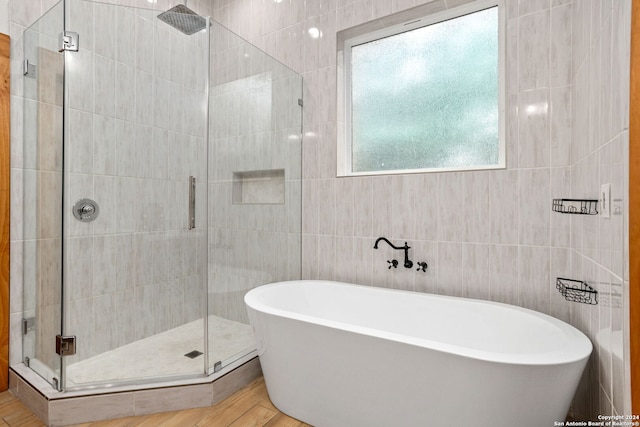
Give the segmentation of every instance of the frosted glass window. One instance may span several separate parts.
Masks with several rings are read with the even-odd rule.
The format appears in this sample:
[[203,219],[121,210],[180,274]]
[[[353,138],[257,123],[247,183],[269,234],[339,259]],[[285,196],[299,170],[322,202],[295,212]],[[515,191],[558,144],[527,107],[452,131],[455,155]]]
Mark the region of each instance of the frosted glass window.
[[350,141],[351,173],[435,169],[471,169],[500,167],[504,157],[500,136],[499,39],[499,19],[497,6],[440,22],[350,46],[350,83]]

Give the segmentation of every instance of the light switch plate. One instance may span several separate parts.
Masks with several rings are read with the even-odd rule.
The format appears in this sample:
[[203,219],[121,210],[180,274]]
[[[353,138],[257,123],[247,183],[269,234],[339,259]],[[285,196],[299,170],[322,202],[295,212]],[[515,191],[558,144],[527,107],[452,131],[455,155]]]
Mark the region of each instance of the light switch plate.
[[611,212],[611,184],[609,183],[607,184],[602,184],[601,187],[599,199],[600,215],[604,218],[610,218]]

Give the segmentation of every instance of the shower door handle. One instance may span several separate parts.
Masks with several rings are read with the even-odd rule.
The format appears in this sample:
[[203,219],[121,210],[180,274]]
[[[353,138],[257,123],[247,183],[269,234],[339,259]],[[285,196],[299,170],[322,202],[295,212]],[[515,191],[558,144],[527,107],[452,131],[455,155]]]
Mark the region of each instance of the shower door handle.
[[190,176],[189,179],[189,222],[188,229],[190,230],[195,228],[195,219],[196,197],[196,179],[194,176]]

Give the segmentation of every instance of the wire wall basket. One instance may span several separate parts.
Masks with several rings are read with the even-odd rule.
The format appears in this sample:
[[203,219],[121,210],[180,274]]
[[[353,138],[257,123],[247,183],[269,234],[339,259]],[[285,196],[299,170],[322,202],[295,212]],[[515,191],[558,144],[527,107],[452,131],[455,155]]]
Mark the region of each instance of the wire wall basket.
[[557,278],[556,287],[567,301],[575,302],[594,305],[598,304],[597,294],[599,293],[586,283],[581,281],[562,278]]
[[552,207],[553,211],[566,214],[598,215],[597,206],[598,200],[584,199],[553,199],[553,205]]

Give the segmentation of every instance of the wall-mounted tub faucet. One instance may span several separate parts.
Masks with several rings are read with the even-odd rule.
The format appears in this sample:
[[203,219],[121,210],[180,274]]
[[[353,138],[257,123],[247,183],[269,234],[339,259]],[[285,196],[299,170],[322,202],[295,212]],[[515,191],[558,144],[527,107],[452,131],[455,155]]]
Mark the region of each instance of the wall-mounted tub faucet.
[[404,267],[406,268],[410,268],[413,266],[413,262],[408,258],[408,249],[410,249],[406,241],[403,247],[398,247],[392,244],[389,240],[384,237],[379,237],[376,241],[374,245],[374,249],[378,249],[378,243],[382,240],[384,241],[394,249],[397,250],[404,250],[405,257],[404,262]]
[[[378,245],[380,241],[384,241],[395,250],[404,250],[404,268],[413,268],[413,262],[409,259],[408,254],[408,250],[412,247],[409,247],[407,242],[401,247],[393,245],[389,240],[384,237],[379,237],[376,241],[373,248],[378,250]],[[421,271],[426,272],[427,266],[427,262],[418,262],[417,265],[419,266],[418,271],[423,270]],[[397,268],[398,262],[397,260],[388,260],[389,269],[393,268]]]
[[[378,249],[378,244],[381,240],[384,241],[395,250],[404,250],[405,256],[404,263],[404,267],[406,268],[410,268],[413,266],[413,262],[408,258],[408,249],[410,249],[406,241],[403,247],[398,247],[392,244],[389,240],[384,237],[379,237],[376,241],[374,245],[374,249]],[[394,267],[398,266],[397,265],[397,260],[396,263],[391,265]]]

